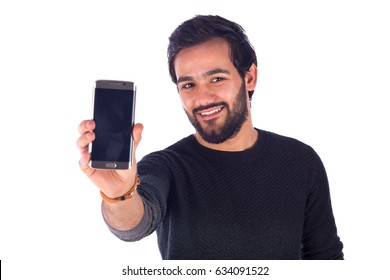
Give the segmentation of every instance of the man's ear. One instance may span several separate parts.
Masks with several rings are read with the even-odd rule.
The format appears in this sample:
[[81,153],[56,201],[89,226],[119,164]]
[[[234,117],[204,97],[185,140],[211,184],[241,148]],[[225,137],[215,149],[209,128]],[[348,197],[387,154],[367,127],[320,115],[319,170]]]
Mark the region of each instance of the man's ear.
[[255,89],[257,82],[257,77],[258,73],[257,66],[254,64],[253,63],[247,72],[246,71],[245,77],[246,87],[248,91],[251,91]]

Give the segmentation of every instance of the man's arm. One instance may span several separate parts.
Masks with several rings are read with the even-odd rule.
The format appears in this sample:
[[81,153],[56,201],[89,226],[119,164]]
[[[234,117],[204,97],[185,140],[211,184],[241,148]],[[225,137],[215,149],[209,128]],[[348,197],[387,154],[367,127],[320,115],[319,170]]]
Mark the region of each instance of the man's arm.
[[104,219],[109,226],[113,228],[121,231],[125,231],[130,230],[136,227],[140,222],[144,214],[144,206],[142,200],[136,190],[133,195],[130,199],[126,200],[113,204],[111,204],[103,200],[102,205],[102,214]]
[[314,259],[321,260],[344,259],[343,250],[343,244],[338,236],[337,229],[331,203],[330,191],[326,172],[321,160],[316,153],[315,156],[315,161],[313,165],[314,169],[310,184],[310,189],[308,190],[308,194],[305,212],[305,218],[302,242],[302,259]]
[[[130,242],[137,241],[153,233],[156,229],[165,215],[167,206],[166,203],[169,190],[169,182],[153,175],[144,175],[140,174],[141,184],[139,185],[137,194],[141,199],[144,206],[143,209],[143,216],[133,229],[128,230],[124,229],[120,230],[119,225],[114,227],[112,220],[110,223],[107,221],[108,217],[106,216],[107,212],[102,214],[111,232],[119,239]],[[147,156],[139,163],[140,171],[141,172],[150,161],[146,160],[148,163],[145,163],[145,158],[149,158]],[[158,171],[164,173],[164,166],[156,167]],[[104,212],[105,203],[103,201],[102,208]],[[156,173],[152,171],[151,173]]]

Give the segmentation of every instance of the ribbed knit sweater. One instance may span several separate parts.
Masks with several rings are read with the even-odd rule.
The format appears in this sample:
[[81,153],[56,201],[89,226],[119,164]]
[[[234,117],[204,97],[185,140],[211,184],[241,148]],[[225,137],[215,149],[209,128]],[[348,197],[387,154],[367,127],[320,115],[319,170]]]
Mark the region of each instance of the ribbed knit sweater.
[[110,227],[111,231],[119,238],[126,241],[137,241],[157,230],[158,246],[163,259],[291,259],[343,259],[343,245],[338,235],[332,208],[326,171],[317,153],[309,146],[297,140],[258,129],[259,139],[252,148],[239,152],[225,152],[209,149],[199,144],[193,135],[186,137],[168,148],[145,156],[137,165],[141,180],[138,190],[144,202],[145,212],[143,219],[135,229],[128,231],[120,231]]

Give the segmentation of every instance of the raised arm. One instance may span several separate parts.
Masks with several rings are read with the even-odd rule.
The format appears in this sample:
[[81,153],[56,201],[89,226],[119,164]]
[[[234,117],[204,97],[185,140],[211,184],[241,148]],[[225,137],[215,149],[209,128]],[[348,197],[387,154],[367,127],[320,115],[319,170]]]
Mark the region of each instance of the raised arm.
[[[88,146],[95,138],[94,130],[95,128],[95,122],[92,120],[85,120],[80,123],[79,128],[80,135],[77,141],[77,145],[80,151],[80,159],[79,164],[80,168],[86,175],[98,188],[104,195],[110,198],[114,198],[122,196],[130,190],[136,181],[137,167],[135,156],[135,152],[140,141],[143,128],[143,124],[135,124],[133,130],[134,147],[133,156],[133,167],[129,170],[100,170],[91,168],[89,164],[91,156],[89,152]],[[129,230],[137,226],[144,214],[144,205],[136,189],[131,198],[115,203],[111,203],[103,201],[102,206],[103,216],[106,222],[112,227],[119,230]]]

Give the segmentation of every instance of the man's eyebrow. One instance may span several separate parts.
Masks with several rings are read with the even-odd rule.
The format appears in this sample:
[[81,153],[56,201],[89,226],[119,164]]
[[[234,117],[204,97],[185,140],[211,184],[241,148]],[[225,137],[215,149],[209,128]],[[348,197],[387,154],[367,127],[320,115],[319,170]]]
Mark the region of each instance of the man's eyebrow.
[[[205,78],[213,75],[222,73],[223,74],[230,74],[230,72],[228,70],[220,68],[217,68],[210,70],[206,72],[201,76]],[[178,78],[177,83],[179,83],[187,81],[192,81],[193,79],[193,77],[191,76],[183,76]]]
[[190,81],[194,79],[190,76],[182,76],[184,77],[179,77],[177,81],[177,84],[182,83],[180,82]]
[[226,74],[230,74],[230,72],[228,70],[219,68],[214,68],[216,69],[213,69],[209,71],[208,71],[201,76],[206,77],[216,74],[220,74],[221,73]]

